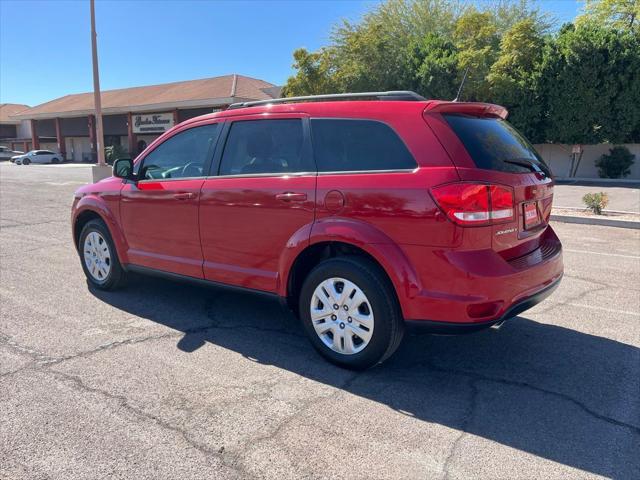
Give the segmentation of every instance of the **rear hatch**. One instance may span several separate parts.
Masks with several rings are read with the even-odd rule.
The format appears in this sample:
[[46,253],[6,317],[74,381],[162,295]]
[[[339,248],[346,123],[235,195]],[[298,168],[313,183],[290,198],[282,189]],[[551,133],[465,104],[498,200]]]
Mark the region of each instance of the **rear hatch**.
[[[495,208],[489,224],[492,228],[492,248],[507,260],[512,260],[526,255],[539,248],[544,240],[551,212],[554,184],[550,169],[528,141],[505,120],[506,110],[495,105],[476,103],[443,103],[425,112],[425,119],[434,130],[451,156],[462,182],[492,185],[492,192],[497,189],[502,197],[491,194],[489,202],[501,202],[500,210]],[[512,211],[508,208],[508,204],[512,204]]]

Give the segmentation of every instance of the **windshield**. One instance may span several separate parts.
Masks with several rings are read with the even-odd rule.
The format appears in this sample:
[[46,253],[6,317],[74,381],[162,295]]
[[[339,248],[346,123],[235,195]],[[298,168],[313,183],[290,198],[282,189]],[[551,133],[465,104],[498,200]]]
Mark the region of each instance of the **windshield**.
[[478,168],[514,173],[524,173],[539,172],[551,177],[551,172],[549,168],[530,143],[514,128],[505,120],[493,118],[484,118],[458,114],[444,114],[443,116],[462,142]]

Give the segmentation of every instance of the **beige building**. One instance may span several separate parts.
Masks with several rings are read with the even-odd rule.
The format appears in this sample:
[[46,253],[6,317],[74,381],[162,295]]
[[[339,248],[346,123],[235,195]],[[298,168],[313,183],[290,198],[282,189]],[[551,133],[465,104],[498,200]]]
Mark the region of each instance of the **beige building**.
[[[264,100],[280,97],[280,88],[266,81],[234,74],[219,77],[105,91],[101,92],[105,146],[120,145],[132,156],[136,155],[162,133],[186,119],[224,109],[231,103],[254,100]],[[93,92],[64,96],[30,108],[24,108],[8,116],[12,121],[30,126],[28,149],[48,149],[60,152],[68,160],[79,161],[96,161],[96,139]],[[25,142],[17,133],[14,138],[5,138],[5,144],[22,149]]]
[[13,150],[28,151],[31,140],[31,135],[30,122],[27,120],[22,120],[12,117],[15,115],[30,108],[28,105],[20,104],[4,103],[0,105],[0,145],[10,147],[14,146]]

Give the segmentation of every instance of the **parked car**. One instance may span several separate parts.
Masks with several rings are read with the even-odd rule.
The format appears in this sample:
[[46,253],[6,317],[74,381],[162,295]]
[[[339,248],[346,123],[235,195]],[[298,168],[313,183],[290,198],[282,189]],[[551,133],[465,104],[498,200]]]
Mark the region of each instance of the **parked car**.
[[19,165],[28,165],[31,163],[37,163],[41,164],[52,163],[60,163],[64,160],[61,154],[52,151],[46,150],[32,150],[24,154],[12,157],[12,161]]
[[498,325],[543,300],[557,287],[563,274],[562,245],[549,224],[554,182],[547,166],[529,143],[506,120],[506,109],[492,104],[427,100],[410,91],[345,96],[324,96],[232,105],[228,110],[187,120],[161,136],[135,160],[116,160],[113,177],[77,190],[72,208],[73,234],[84,272],[93,287],[110,290],[122,285],[129,272],[142,272],[265,293],[277,297],[297,312],[314,347],[329,361],[355,370],[369,367],[389,357],[399,345],[407,326],[437,333],[460,333]]
[[14,151],[5,146],[0,146],[0,160],[11,160],[12,157],[18,155],[23,154],[23,152],[18,151]]

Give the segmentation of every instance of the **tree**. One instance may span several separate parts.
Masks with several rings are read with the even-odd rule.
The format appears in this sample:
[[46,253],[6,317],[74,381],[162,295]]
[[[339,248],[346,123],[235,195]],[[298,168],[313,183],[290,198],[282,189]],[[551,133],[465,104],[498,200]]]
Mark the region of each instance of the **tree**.
[[419,40],[414,40],[408,49],[409,66],[413,75],[410,88],[428,98],[443,99],[452,99],[456,96],[458,85],[457,50],[452,42],[439,34],[431,33]]
[[540,72],[546,43],[539,26],[531,19],[525,19],[515,24],[502,38],[500,44],[500,52],[498,58],[491,68],[487,79],[490,85],[492,102],[506,106],[510,111],[509,119],[511,123],[532,141],[539,142],[544,140],[544,134],[542,126],[544,107],[544,100],[539,93]]
[[637,0],[587,0],[583,15],[578,18],[577,23],[588,22],[592,22],[597,24],[610,26],[617,29],[633,31],[638,33],[640,21],[640,2]]
[[457,57],[458,71],[463,72],[468,68],[468,75],[464,90],[463,100],[489,100],[489,90],[486,78],[492,65],[496,59],[499,43],[499,38],[493,16],[488,12],[479,12],[474,9],[470,9],[457,20],[453,35],[453,40],[458,52]]
[[546,140],[562,143],[622,143],[633,138],[640,129],[640,40],[637,35],[590,23],[575,26],[570,24],[563,27],[552,47],[548,51],[543,62],[541,83],[542,93],[547,100]]
[[295,62],[293,66],[297,71],[296,76],[290,77],[282,92],[283,96],[291,96],[314,95],[328,93],[332,93],[336,90],[336,86],[333,76],[331,55],[329,50],[323,49],[316,53],[311,53],[303,48],[299,48],[293,54]]
[[617,146],[610,149],[608,154],[603,154],[595,163],[601,178],[623,178],[627,176],[631,173],[630,169],[634,162],[635,155],[630,152],[625,146]]
[[564,25],[559,31],[549,35],[550,20],[535,9],[528,0],[488,0],[482,3],[459,0],[386,0],[376,6],[357,23],[344,22],[334,28],[330,44],[315,52],[299,49],[294,52],[296,74],[288,80],[283,94],[292,95],[406,89],[415,90],[429,98],[450,99],[454,97],[465,70],[470,70],[461,99],[499,103],[509,109],[511,122],[534,142],[587,143],[640,141],[640,36],[637,31],[639,0],[589,0],[584,14],[573,24]]

